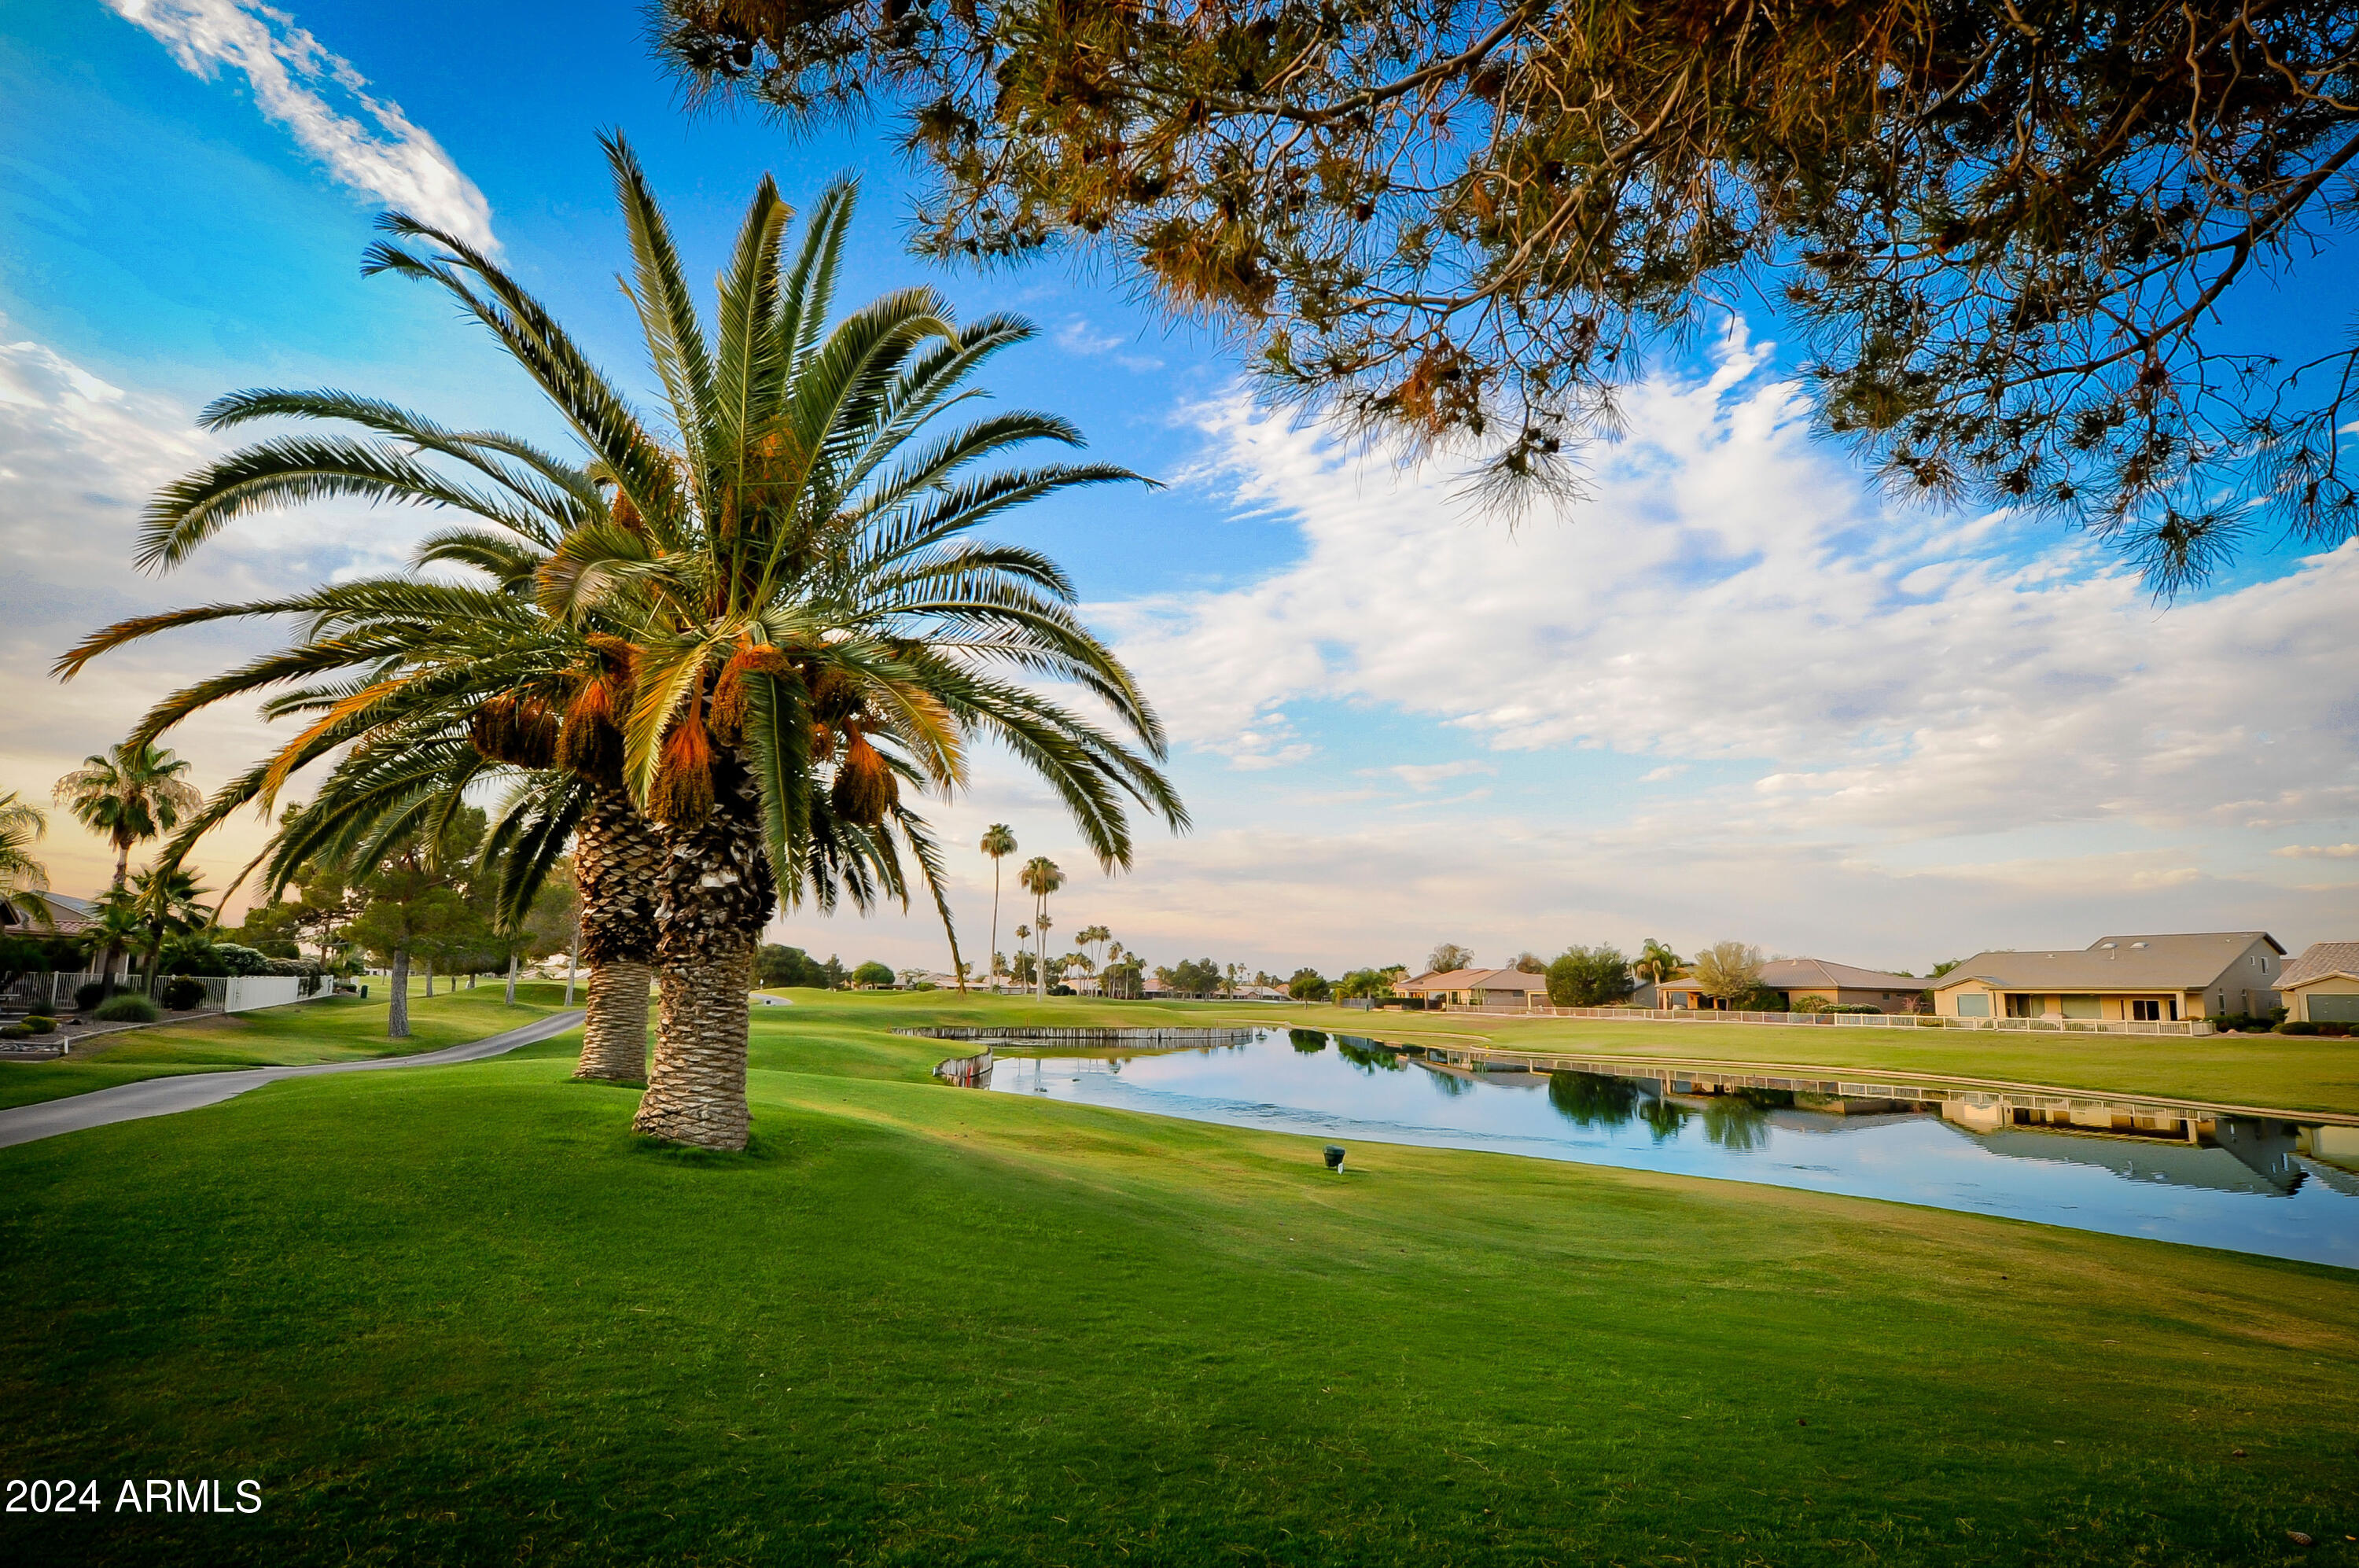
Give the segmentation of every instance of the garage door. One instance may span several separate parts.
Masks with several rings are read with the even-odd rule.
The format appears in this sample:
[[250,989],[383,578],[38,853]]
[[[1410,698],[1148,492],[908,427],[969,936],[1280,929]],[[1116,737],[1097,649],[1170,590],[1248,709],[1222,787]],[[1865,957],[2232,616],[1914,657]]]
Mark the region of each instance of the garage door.
[[2309,996],[2308,1016],[2312,1022],[2347,1022],[2359,1023],[2359,994],[2343,993],[2317,993]]

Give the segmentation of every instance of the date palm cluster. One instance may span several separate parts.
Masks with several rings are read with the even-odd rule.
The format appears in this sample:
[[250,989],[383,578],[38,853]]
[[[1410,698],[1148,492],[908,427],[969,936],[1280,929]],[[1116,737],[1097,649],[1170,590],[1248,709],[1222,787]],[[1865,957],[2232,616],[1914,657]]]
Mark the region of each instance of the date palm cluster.
[[[625,283],[661,388],[661,420],[640,413],[516,278],[459,236],[391,213],[366,266],[440,288],[532,378],[579,446],[569,455],[500,433],[451,430],[388,403],[337,391],[242,391],[204,411],[210,430],[275,420],[294,430],[240,449],[162,490],[147,513],[138,563],[168,569],[246,513],[338,498],[439,507],[462,519],[424,539],[407,572],[125,621],[95,633],[59,661],[66,676],[123,643],[210,621],[291,616],[288,645],[169,695],[139,722],[131,742],[146,745],[213,702],[250,696],[300,728],[189,817],[170,856],[244,805],[269,807],[299,768],[326,761],[330,773],[255,866],[273,892],[310,863],[369,866],[394,843],[447,822],[470,793],[502,792],[489,840],[502,865],[500,908],[516,917],[557,856],[573,850],[592,982],[581,1075],[648,1081],[635,1126],[654,1136],[724,1149],[745,1144],[746,995],[757,938],[778,901],[865,908],[923,884],[950,928],[938,841],[915,804],[963,785],[978,741],[995,741],[1052,788],[1104,866],[1127,866],[1135,807],[1185,827],[1182,805],[1159,768],[1165,736],[1132,675],[1073,614],[1071,580],[1044,554],[973,537],[993,517],[1050,494],[1139,477],[1108,463],[1007,461],[1030,443],[1082,444],[1071,423],[1043,412],[968,413],[977,367],[1034,330],[1006,315],[962,324],[931,289],[905,289],[830,319],[855,191],[833,184],[789,245],[790,210],[766,176],[745,213],[709,322],[700,315],[665,218],[627,145],[605,142],[633,257]],[[1030,684],[1040,678],[1081,688],[1112,721],[1090,719]],[[649,970],[661,998],[653,1066],[645,1055]]]

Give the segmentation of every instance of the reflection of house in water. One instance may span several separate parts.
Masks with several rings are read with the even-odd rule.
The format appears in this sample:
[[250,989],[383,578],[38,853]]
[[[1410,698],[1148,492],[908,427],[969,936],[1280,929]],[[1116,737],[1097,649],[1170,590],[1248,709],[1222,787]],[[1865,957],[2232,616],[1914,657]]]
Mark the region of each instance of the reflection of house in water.
[[2005,1128],[1973,1134],[1976,1143],[2000,1156],[2101,1167],[2127,1179],[2258,1195],[2291,1195],[2310,1174],[2294,1152],[2299,1128],[2294,1124],[2238,1118],[2224,1125],[2221,1142],[2198,1145],[2161,1138],[2130,1138],[2110,1134]]

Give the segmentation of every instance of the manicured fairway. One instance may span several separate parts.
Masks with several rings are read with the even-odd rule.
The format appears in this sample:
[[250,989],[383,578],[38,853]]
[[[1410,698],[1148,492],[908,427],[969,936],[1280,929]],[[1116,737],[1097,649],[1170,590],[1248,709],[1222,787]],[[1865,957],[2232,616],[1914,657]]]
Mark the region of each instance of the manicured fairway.
[[169,1073],[355,1060],[423,1052],[486,1037],[556,1010],[564,996],[561,983],[520,984],[515,1008],[503,1006],[504,985],[495,984],[425,997],[412,989],[410,1040],[397,1041],[385,1039],[387,1007],[379,981],[375,1000],[339,997],[98,1037],[66,1058],[47,1062],[0,1062],[0,1108],[39,1102]]
[[691,1158],[629,1137],[632,1092],[568,1083],[570,1040],[482,1064],[277,1084],[217,1108],[2,1151],[0,1474],[96,1477],[258,1477],[266,1506],[254,1517],[0,1518],[0,1552],[20,1562],[1098,1563],[2149,1563],[2359,1562],[2359,1277],[2337,1271],[1806,1193],[1450,1151],[1364,1146],[1332,1177],[1310,1141],[951,1089],[923,1079],[942,1046],[892,1038],[882,1026],[958,1009],[926,998],[816,1004],[756,1014],[756,1147],[744,1158]]

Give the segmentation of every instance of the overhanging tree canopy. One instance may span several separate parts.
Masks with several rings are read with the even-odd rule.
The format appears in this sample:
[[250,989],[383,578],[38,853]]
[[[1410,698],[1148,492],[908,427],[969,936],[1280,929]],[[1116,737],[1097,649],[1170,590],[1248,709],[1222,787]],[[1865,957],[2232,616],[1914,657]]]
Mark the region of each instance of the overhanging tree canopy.
[[699,95],[750,98],[793,122],[889,112],[935,180],[915,232],[921,252],[992,262],[1072,242],[1117,253],[1167,310],[1217,319],[1247,339],[1268,387],[1433,449],[1473,451],[1481,485],[1498,497],[1575,486],[1581,445],[1615,427],[1615,399],[1658,348],[1710,320],[1709,306],[1756,288],[1804,327],[1823,420],[1893,481],[1939,495],[2033,506],[2114,535],[2164,593],[2199,581],[2259,528],[2323,542],[2350,536],[2359,507],[2336,431],[2348,421],[2359,341],[2227,331],[2220,314],[2242,285],[2289,273],[2354,220],[2359,10],[2323,0],[2269,5],[2223,0],[1878,0],[1632,5],[1603,0],[663,0],[657,46]]

